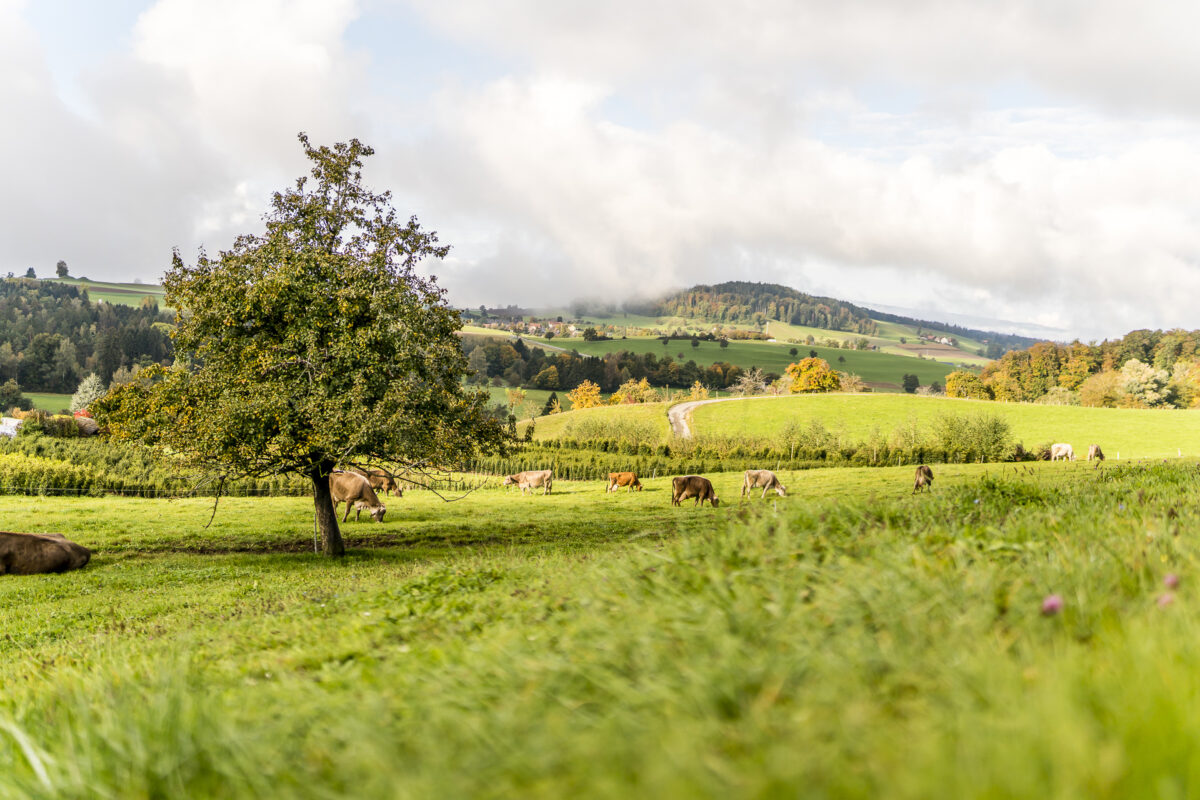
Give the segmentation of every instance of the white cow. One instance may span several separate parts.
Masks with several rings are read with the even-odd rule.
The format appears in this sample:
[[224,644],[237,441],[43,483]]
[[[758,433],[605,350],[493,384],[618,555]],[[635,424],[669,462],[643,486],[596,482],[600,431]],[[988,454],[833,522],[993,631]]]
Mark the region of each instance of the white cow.
[[534,488],[543,487],[543,494],[551,493],[552,486],[552,470],[547,470],[525,471],[512,475],[506,476],[503,482],[504,486],[517,485],[521,490],[522,494],[531,493]]
[[1072,445],[1068,443],[1056,443],[1051,445],[1051,461],[1056,461],[1060,459],[1074,461],[1075,457]]

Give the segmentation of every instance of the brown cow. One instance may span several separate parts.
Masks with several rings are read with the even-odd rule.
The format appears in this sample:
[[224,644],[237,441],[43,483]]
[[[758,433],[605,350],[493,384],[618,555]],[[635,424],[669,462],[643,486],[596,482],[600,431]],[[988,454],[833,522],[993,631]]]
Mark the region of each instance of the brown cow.
[[931,489],[933,478],[933,474],[931,468],[927,465],[917,465],[915,473],[915,477],[913,493],[916,493],[923,488],[927,490]]
[[1090,444],[1088,451],[1087,460],[1097,459],[1100,461],[1104,461],[1105,457],[1099,445],[1095,444]]
[[743,498],[753,489],[762,487],[763,491],[759,499],[765,499],[766,492],[772,490],[780,497],[786,496],[786,488],[781,484],[773,471],[767,470],[745,470],[742,491]]
[[550,493],[552,488],[552,473],[550,469],[543,470],[525,471],[512,475],[506,476],[503,482],[504,486],[518,485],[523,495],[535,488],[544,487],[543,495]]
[[606,491],[611,492],[615,491],[618,487],[626,487],[631,492],[635,487],[638,491],[642,491],[642,485],[634,472],[615,472],[608,474],[608,485]]
[[90,550],[65,538],[60,534],[31,534],[0,532],[0,574],[23,575],[45,573],[57,573],[81,568],[89,562],[91,554]]
[[365,508],[370,511],[372,519],[382,523],[386,508],[379,500],[366,477],[353,472],[335,471],[330,474],[329,483],[335,510],[341,502],[347,503],[342,522],[345,523],[352,507],[356,510],[356,522],[360,519],[361,511]]
[[673,477],[672,505],[679,506],[682,500],[696,498],[695,505],[699,505],[708,500],[713,508],[718,507],[719,500],[711,483],[707,478],[695,475]]
[[397,483],[393,475],[381,469],[372,468],[370,469],[354,469],[350,471],[365,477],[376,492],[385,496],[389,493],[396,497],[403,497],[403,490]]

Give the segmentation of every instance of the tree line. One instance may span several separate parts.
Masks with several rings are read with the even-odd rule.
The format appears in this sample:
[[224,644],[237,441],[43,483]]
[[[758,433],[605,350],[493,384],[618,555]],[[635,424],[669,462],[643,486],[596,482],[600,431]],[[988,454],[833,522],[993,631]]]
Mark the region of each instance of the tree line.
[[0,279],[0,384],[14,381],[21,391],[67,393],[74,392],[83,376],[94,372],[107,384],[118,370],[155,363],[170,363],[173,357],[170,333],[173,316],[148,299],[140,308],[92,301],[86,291],[72,285],[22,278]]
[[1077,340],[1065,345],[1042,341],[1026,349],[1010,351],[984,368],[980,376],[958,371],[947,376],[946,393],[953,396],[1006,401],[1109,407],[1200,407],[1200,331],[1139,329],[1118,339],[1086,344]]
[[636,312],[654,316],[696,317],[717,322],[761,325],[769,321],[778,321],[790,324],[871,335],[877,333],[877,325],[867,310],[852,304],[830,298],[812,296],[781,285],[732,281],[713,285],[698,285],[639,308]]
[[[725,362],[718,362],[708,366],[700,366],[693,360],[685,361],[669,354],[658,357],[652,353],[642,354],[620,351],[602,356],[587,356],[574,352],[548,352],[540,348],[528,346],[520,339],[509,342],[487,337],[463,336],[463,345],[473,382],[554,390],[572,389],[587,380],[597,385],[605,392],[611,392],[631,380],[638,381],[645,379],[657,387],[688,388],[697,382],[711,389],[725,389],[737,383],[745,372],[741,367]],[[769,380],[780,378],[777,373],[764,376]]]

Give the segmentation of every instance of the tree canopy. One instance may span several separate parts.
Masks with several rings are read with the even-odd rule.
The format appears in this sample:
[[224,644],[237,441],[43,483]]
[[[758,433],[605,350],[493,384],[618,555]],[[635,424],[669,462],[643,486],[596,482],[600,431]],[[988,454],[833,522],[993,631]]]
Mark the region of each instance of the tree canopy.
[[470,372],[456,332],[462,324],[433,278],[422,277],[415,268],[422,259],[444,257],[448,250],[413,217],[401,221],[389,204],[390,193],[375,194],[362,185],[362,160],[374,151],[357,140],[314,148],[303,133],[298,139],[311,163],[311,178],[301,176],[290,190],[274,193],[262,235],[242,235],[215,259],[201,251],[194,266],[186,265],[177,251],[164,281],[167,304],[177,309],[176,365],[143,370],[135,381],[113,390],[94,410],[114,437],[137,440],[165,449],[218,476],[261,476],[292,471],[312,478],[317,522],[323,552],[338,556],[344,549],[329,494],[329,474],[336,466],[371,461],[397,462],[410,467],[457,465],[482,452],[505,452],[514,439],[514,428],[486,417],[487,392],[465,392],[461,380]]

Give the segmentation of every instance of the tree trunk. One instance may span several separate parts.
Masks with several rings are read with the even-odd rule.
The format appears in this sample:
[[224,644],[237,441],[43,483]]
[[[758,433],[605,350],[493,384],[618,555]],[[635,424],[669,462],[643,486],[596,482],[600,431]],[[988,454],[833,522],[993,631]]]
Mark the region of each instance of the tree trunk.
[[343,556],[345,551],[337,520],[329,483],[329,476],[335,465],[332,461],[323,461],[313,466],[308,475],[313,483],[316,528],[319,534],[320,544],[319,552],[328,556]]

